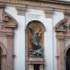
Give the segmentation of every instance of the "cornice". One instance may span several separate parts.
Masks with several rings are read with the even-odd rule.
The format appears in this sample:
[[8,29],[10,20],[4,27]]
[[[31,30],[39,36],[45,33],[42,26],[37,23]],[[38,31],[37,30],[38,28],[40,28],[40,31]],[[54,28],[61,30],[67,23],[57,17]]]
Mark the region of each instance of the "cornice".
[[53,0],[42,0],[44,1],[40,0],[40,2],[49,3],[55,4],[64,5],[70,6],[70,2],[65,1]]
[[[45,0],[41,1],[36,1],[38,2],[34,1],[22,1],[19,0],[15,1],[11,2],[13,1],[6,1],[8,2],[4,1],[0,1],[0,4],[4,5],[4,6],[8,4],[22,7],[25,5],[28,6],[36,6],[34,7],[38,6],[36,7],[42,7],[46,8],[46,7],[58,9],[64,9],[67,7],[67,9],[70,9],[69,6],[70,8],[70,2],[58,1],[54,1],[50,0],[49,2],[49,0],[43,1]],[[65,8],[63,8],[64,6]],[[61,7],[62,5],[62,8]]]
[[68,13],[69,15],[70,11],[70,2],[56,1],[49,0],[51,1],[48,0],[46,1],[41,2],[43,1],[35,2],[37,1],[22,1],[18,0],[13,2],[11,1],[6,2],[0,1],[0,6],[2,6],[2,4],[5,8],[6,5],[10,5],[14,6],[18,9],[22,11],[26,9],[25,8],[31,7],[44,10],[46,11],[48,10],[52,11],[50,10],[57,11],[61,11],[65,13],[65,14]]

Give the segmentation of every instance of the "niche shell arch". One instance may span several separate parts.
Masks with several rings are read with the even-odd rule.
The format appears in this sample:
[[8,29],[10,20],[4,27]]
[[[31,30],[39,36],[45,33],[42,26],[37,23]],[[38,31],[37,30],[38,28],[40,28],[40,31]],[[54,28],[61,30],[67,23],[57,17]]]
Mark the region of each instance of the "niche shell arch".
[[[36,21],[35,20],[28,23],[27,27],[26,27],[25,35],[26,36],[25,39],[26,41],[25,41],[26,46],[25,47],[26,49],[25,49],[25,53],[26,53],[25,55],[26,55],[26,68],[28,68],[27,70],[35,70],[36,68],[34,67],[39,66],[38,69],[40,70],[40,68],[39,67],[40,67],[40,64],[44,66],[44,32],[45,32],[45,28],[44,25],[41,22],[38,21]],[[29,66],[32,65],[32,67],[33,69],[31,69]],[[28,66],[28,67],[27,66]],[[28,67],[29,67],[29,68]],[[43,67],[42,67],[43,68]],[[44,70],[44,69],[43,70]]]

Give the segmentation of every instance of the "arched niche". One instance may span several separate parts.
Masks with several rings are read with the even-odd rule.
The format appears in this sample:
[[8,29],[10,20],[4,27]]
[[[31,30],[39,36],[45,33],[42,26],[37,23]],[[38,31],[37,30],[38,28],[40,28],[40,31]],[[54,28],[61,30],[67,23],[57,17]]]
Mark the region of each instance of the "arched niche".
[[[44,42],[43,44],[44,40],[44,34],[45,28],[43,24],[41,22],[37,21],[33,21],[29,22],[26,28],[26,35],[27,37],[26,42],[28,46],[25,47],[28,47],[28,56],[33,56],[34,53],[37,58],[38,55],[40,56],[41,54],[36,55],[38,54],[35,54],[36,53],[32,51],[38,49],[40,49],[40,47],[43,52],[42,48],[44,48]],[[39,51],[40,51],[41,50],[39,50]],[[43,56],[44,55],[42,55],[42,56]]]
[[[44,24],[38,21],[36,21],[35,20],[28,23],[28,25],[27,24],[26,31],[25,31],[25,36],[27,36],[25,37],[25,44],[27,45],[25,46],[26,49],[25,49],[25,55],[26,55],[26,68],[27,70],[36,70],[38,68],[38,70],[41,70],[41,67],[42,67],[42,70],[44,70],[44,32],[45,32],[45,26],[43,25]],[[28,67],[27,66],[28,66]],[[27,68],[28,68],[28,69]]]
[[66,70],[70,70],[70,49],[69,47],[66,53]]

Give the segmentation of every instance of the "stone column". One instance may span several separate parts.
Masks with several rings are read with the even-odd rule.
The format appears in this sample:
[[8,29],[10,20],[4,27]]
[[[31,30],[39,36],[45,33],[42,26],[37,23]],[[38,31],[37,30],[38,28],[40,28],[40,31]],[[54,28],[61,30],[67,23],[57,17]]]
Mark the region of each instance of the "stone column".
[[15,45],[13,43],[14,39],[13,41],[13,36],[8,36],[7,39],[7,47],[8,53],[7,57],[8,65],[8,70],[13,70],[14,66],[13,62],[14,64],[13,54],[14,56],[14,49],[13,45]]
[[34,70],[34,69],[33,65],[29,65],[29,70]]
[[57,70],[65,70],[65,63],[64,60],[65,62],[64,57],[64,46],[65,48],[64,40],[65,38],[63,37],[65,37],[63,32],[58,32],[60,33],[57,33],[56,37],[57,35],[57,57],[56,55],[57,61]]
[[44,65],[40,65],[40,70],[44,70]]

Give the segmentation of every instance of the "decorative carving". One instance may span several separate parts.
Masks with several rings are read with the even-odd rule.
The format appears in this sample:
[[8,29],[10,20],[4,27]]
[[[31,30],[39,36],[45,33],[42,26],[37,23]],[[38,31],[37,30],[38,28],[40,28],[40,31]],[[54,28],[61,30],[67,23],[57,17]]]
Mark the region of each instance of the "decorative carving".
[[67,19],[65,18],[59,22],[58,23],[55,27],[55,31],[60,32],[65,32],[66,29],[64,28],[67,26],[65,26],[67,22]]
[[[67,64],[69,63],[66,60],[68,60],[66,55],[66,49],[68,49],[70,46],[69,47],[67,47],[67,44],[69,44],[70,43],[70,19],[69,19],[70,17],[68,15],[65,16],[66,17],[66,19],[61,20],[59,23],[57,23],[55,31],[56,30],[56,40],[57,40],[57,46],[56,46],[57,48],[56,49],[57,49],[57,57],[56,58],[57,58],[57,68],[58,70],[63,70],[66,69],[67,70]],[[66,61],[66,62],[65,61]],[[60,62],[61,62],[61,63]],[[66,63],[67,63],[67,64]],[[63,65],[62,65],[63,64]],[[65,65],[66,65],[66,66]],[[69,68],[68,69],[69,69]]]
[[70,29],[70,23],[66,24],[64,24],[64,27],[63,25],[64,29]]
[[[13,59],[12,55],[14,54],[13,51],[13,47],[14,49],[13,45],[13,41],[14,37],[13,39],[14,35],[14,30],[16,27],[16,21],[14,20],[9,16],[5,13],[4,8],[5,7],[1,8],[0,9],[0,18],[1,16],[0,21],[0,49],[1,47],[0,52],[0,70],[12,70],[13,66]],[[1,54],[1,50],[2,48],[2,52]],[[11,63],[10,64],[10,62],[11,62]]]

